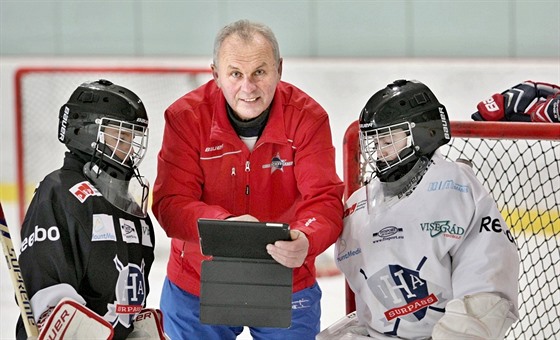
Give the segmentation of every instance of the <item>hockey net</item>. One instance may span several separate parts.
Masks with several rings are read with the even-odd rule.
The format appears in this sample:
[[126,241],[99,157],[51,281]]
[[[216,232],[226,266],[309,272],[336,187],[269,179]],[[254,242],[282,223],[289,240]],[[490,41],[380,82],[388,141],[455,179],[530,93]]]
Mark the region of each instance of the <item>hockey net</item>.
[[[451,122],[452,141],[440,149],[449,160],[465,159],[470,161],[478,178],[494,197],[506,222],[510,227],[516,239],[521,261],[519,281],[519,310],[520,318],[507,333],[506,339],[551,339],[560,333],[560,124],[503,122],[456,122]],[[358,123],[354,122],[347,128],[343,146],[345,193],[345,199],[363,184],[364,179],[368,178],[359,149]],[[346,285],[346,308],[348,313],[355,310],[354,294]]]
[[146,157],[140,166],[141,173],[152,183],[155,179],[157,154],[161,145],[164,123],[163,113],[168,106],[182,95],[211,79],[210,68],[140,67],[129,68],[120,67],[30,67],[18,69],[15,74],[15,90],[17,186],[19,217],[21,222],[32,195],[34,188],[48,173],[61,167],[66,147],[57,140],[58,115],[60,107],[65,104],[74,90],[83,82],[101,79],[108,79],[114,83],[130,89],[142,99],[146,108],[150,122],[149,143]]

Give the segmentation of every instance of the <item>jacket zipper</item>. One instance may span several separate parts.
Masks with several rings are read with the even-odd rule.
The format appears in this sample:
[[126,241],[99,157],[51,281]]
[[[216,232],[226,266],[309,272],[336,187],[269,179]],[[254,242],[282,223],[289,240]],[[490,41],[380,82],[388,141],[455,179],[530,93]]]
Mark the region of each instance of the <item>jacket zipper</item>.
[[248,159],[245,164],[246,181],[245,194],[245,210],[248,214],[249,212],[249,197],[248,197],[250,193],[249,180],[250,166],[250,162]]
[[246,161],[245,167],[245,171],[247,176],[246,177],[247,181],[246,182],[246,189],[245,191],[246,195],[249,195],[249,183],[248,178],[249,180],[250,165],[250,161]]

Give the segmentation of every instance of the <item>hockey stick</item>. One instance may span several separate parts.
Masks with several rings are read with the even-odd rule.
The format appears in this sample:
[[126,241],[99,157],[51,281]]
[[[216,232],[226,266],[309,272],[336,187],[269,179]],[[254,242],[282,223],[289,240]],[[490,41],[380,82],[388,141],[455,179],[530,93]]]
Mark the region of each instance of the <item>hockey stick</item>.
[[38,337],[38,330],[33,315],[27,293],[22,277],[18,260],[11,238],[2,207],[1,202],[0,203],[0,222],[1,240],[2,246],[10,273],[11,280],[16,293],[16,299],[20,309],[22,318],[28,337]]

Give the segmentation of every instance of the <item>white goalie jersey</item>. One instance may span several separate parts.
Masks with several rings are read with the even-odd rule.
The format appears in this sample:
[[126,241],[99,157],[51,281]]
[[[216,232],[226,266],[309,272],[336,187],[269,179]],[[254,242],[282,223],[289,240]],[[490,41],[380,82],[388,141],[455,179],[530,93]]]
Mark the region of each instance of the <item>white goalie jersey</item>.
[[336,264],[345,275],[349,285],[356,297],[356,309],[360,324],[364,325],[371,337],[384,339],[384,335],[418,339],[431,337],[434,325],[444,314],[446,305],[450,300],[481,292],[494,293],[512,302],[511,312],[517,317],[517,306],[519,259],[515,242],[493,199],[480,183],[468,165],[446,161],[437,150],[429,167],[419,184],[408,197],[385,199],[378,179],[353,193],[346,203],[345,210],[344,229],[335,246]]

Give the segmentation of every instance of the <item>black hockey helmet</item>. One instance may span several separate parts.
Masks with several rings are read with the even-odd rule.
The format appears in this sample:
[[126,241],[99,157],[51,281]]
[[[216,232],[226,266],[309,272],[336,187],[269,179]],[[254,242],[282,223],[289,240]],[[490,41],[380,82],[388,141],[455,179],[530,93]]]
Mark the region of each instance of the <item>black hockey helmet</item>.
[[450,141],[450,126],[447,111],[427,86],[417,80],[396,80],[385,88],[375,93],[368,101],[360,114],[359,121],[361,150],[366,163],[383,182],[389,182],[396,181],[410,171],[419,158],[423,156],[431,156],[436,149]]
[[[59,113],[58,136],[59,141],[66,145],[69,150],[81,155],[88,155],[95,161],[104,161],[108,160],[107,164],[127,172],[138,167],[145,154],[148,140],[148,118],[144,105],[138,96],[131,91],[108,80],[101,79],[96,81],[83,83],[73,92],[67,103],[62,106]],[[117,144],[112,149],[107,147],[106,143],[109,137],[114,138],[116,133]],[[107,132],[111,130],[111,136]]]

